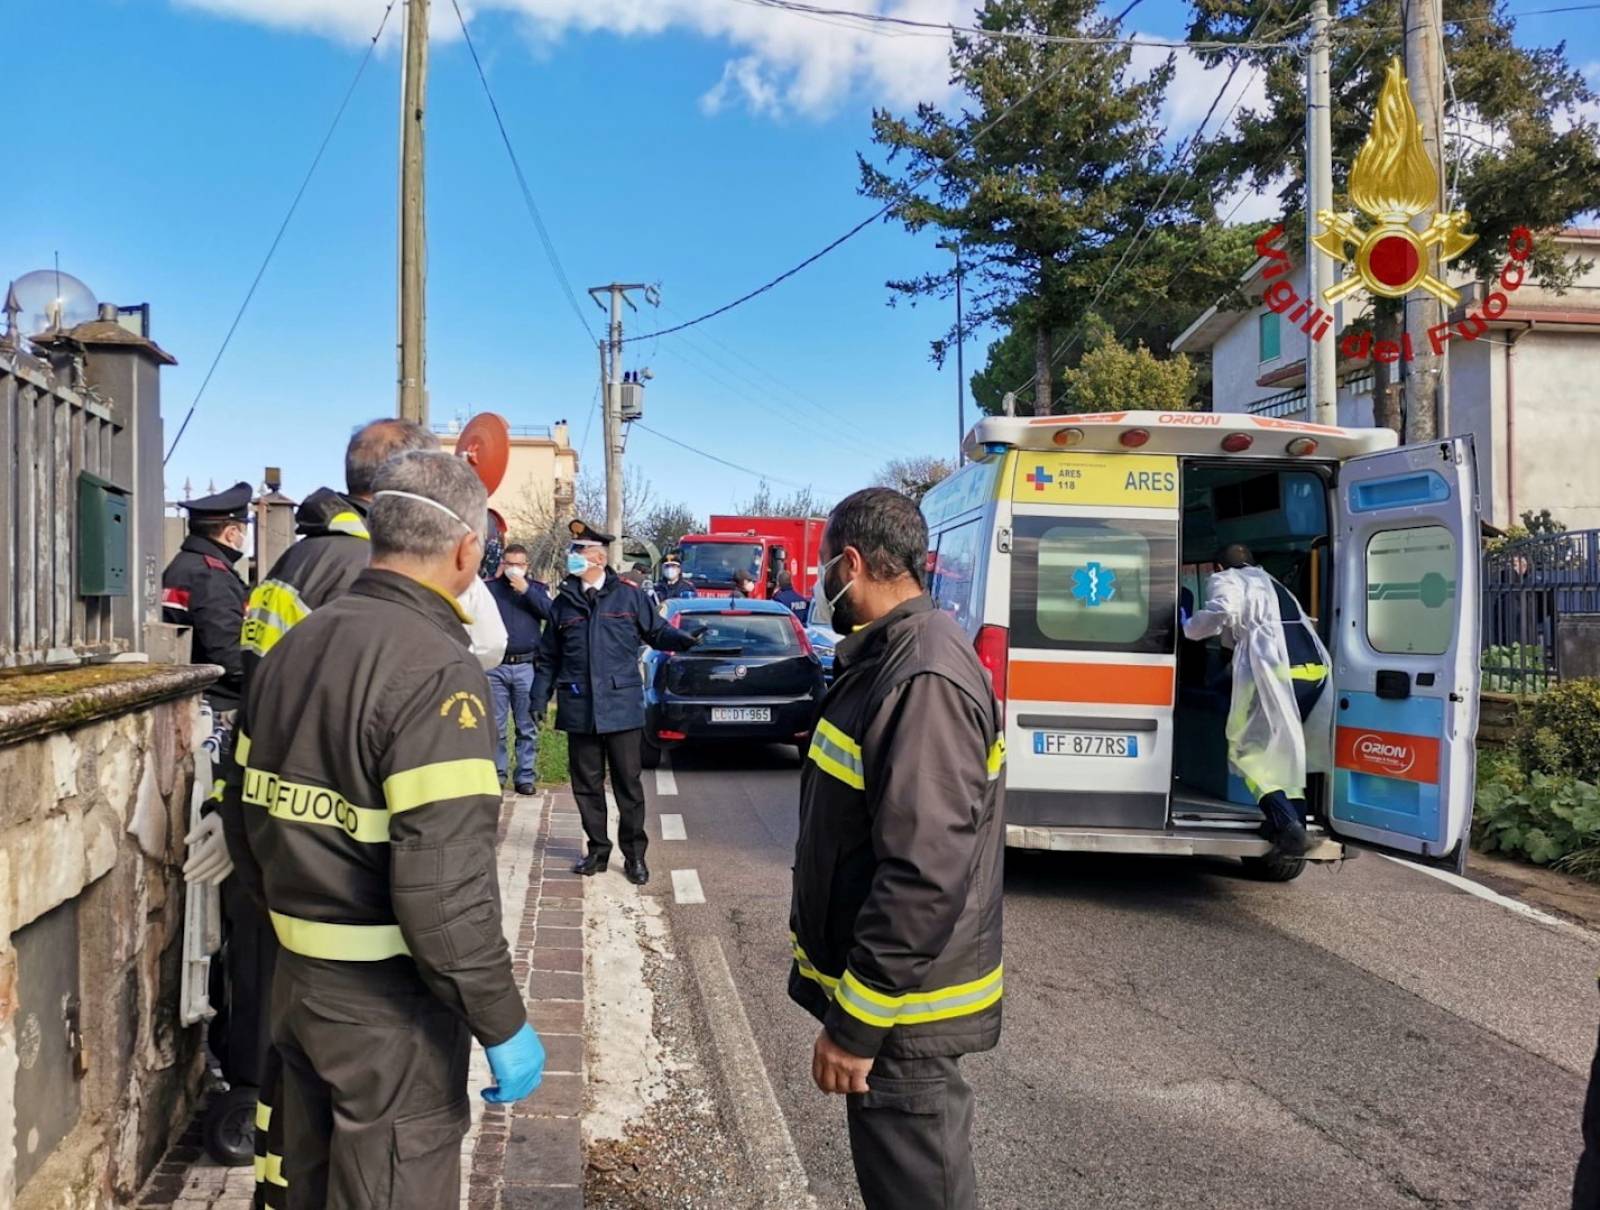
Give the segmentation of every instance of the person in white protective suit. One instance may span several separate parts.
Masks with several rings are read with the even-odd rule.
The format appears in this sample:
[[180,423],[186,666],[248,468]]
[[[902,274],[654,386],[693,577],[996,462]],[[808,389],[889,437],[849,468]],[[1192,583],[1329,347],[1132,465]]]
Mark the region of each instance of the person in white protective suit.
[[1307,771],[1325,771],[1331,766],[1331,702],[1325,693],[1331,661],[1319,636],[1291,592],[1256,564],[1248,547],[1234,543],[1221,552],[1216,560],[1224,569],[1207,578],[1204,606],[1182,622],[1185,637],[1200,642],[1216,634],[1233,652],[1232,698],[1226,726],[1230,765],[1257,799],[1264,816],[1263,831],[1280,854],[1299,857],[1311,848],[1303,814]]

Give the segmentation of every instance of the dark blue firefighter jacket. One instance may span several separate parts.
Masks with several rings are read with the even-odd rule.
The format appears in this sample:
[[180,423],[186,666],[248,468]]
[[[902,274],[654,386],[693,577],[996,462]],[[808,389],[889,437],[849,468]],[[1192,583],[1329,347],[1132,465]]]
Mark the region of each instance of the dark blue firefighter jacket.
[[665,651],[686,651],[695,644],[692,636],[667,624],[651,606],[645,594],[610,571],[595,593],[586,591],[578,577],[566,576],[557,591],[537,656],[533,701],[540,708],[554,695],[557,703],[556,727],[561,731],[604,734],[640,728],[644,725],[643,689],[637,651],[642,643]]

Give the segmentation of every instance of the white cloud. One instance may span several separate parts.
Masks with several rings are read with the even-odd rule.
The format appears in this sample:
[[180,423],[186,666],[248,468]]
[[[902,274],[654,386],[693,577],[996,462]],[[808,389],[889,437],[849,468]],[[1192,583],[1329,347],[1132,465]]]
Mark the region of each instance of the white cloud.
[[[462,7],[468,18],[496,13],[516,16],[535,42],[547,46],[568,35],[604,32],[626,37],[649,37],[677,30],[726,43],[733,53],[701,99],[703,111],[714,114],[737,102],[763,115],[794,112],[825,117],[851,92],[862,91],[876,101],[904,108],[920,101],[943,102],[949,95],[946,37],[888,36],[838,22],[818,20],[737,0],[477,0]],[[181,6],[284,29],[297,29],[354,43],[372,37],[386,0],[172,0]],[[851,7],[938,22],[964,21],[970,17],[970,0],[853,0]],[[432,0],[431,32],[441,43],[460,39],[460,32],[449,0]],[[403,18],[399,5],[390,18],[386,41],[397,36]]]
[[[1206,124],[1204,136],[1209,139],[1230,128],[1242,113],[1252,109],[1259,112],[1266,108],[1265,82],[1261,72],[1244,63],[1228,82],[1229,65],[1226,61],[1209,67],[1191,51],[1142,46],[1135,49],[1130,60],[1130,70],[1141,76],[1152,72],[1171,54],[1175,54],[1175,73],[1167,91],[1161,117],[1173,142],[1188,136],[1201,123],[1221,91],[1221,98]],[[1143,34],[1134,36],[1152,38],[1158,35]]]

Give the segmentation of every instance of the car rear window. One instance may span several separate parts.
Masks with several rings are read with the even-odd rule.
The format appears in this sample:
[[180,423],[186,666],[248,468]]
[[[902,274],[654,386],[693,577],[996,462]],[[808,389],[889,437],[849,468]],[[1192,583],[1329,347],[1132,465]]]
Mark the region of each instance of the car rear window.
[[788,617],[779,615],[685,612],[680,617],[680,627],[688,633],[701,636],[700,649],[737,648],[745,656],[796,654],[799,650],[799,641],[793,624]]

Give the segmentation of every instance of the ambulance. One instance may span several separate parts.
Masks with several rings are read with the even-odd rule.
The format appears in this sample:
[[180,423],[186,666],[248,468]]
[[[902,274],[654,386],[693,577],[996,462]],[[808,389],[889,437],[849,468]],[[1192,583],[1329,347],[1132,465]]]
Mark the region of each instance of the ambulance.
[[[1007,844],[1027,849],[1240,858],[1257,877],[1287,882],[1312,861],[1338,861],[1349,843],[1459,870],[1464,866],[1471,818],[1479,680],[1479,524],[1471,438],[1457,437],[1400,447],[1391,430],[1344,428],[1244,414],[1131,412],[982,420],[966,437],[968,464],[928,493],[921,505],[930,529],[929,593],[969,634],[1005,708],[1007,748]],[[1317,627],[1332,658],[1333,769],[1312,775],[1306,794],[1314,846],[1303,860],[1275,855],[1260,832],[1261,812],[1228,761],[1225,728],[1230,699],[1229,651],[1183,638],[1178,615],[1201,606],[1216,552],[1237,541],[1291,591]]]

